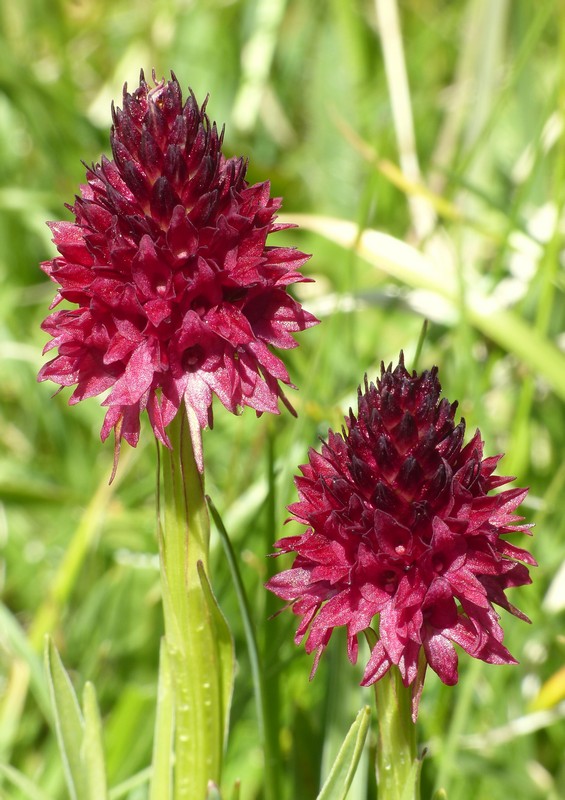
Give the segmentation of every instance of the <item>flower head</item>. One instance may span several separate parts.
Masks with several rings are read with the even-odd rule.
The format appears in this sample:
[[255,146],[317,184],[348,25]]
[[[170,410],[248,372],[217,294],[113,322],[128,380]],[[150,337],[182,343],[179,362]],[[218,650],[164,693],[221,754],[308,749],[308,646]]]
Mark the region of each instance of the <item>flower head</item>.
[[358,414],[346,416],[342,434],[330,432],[320,451],[310,450],[309,463],[301,467],[303,476],[295,479],[300,501],[289,507],[295,519],[308,527],[304,534],[281,539],[274,545],[283,552],[297,552],[293,567],[271,578],[268,588],[291,604],[293,612],[302,618],[295,638],[298,645],[306,635],[306,652],[316,652],[313,674],[335,626],[347,625],[349,658],[355,663],[358,651],[357,634],[370,627],[378,614],[378,637],[365,670],[362,685],[374,683],[396,664],[406,687],[412,684],[415,716],[427,663],[448,686],[458,682],[456,644],[476,658],[494,664],[517,663],[502,643],[504,635],[493,603],[527,621],[526,617],[506,599],[505,589],[531,583],[527,567],[536,563],[529,553],[505,540],[504,535],[529,529],[514,512],[527,493],[527,489],[511,488],[494,495],[488,492],[513,480],[492,475],[501,456],[484,458],[480,431],[463,447],[465,422],[454,423],[457,404],[440,397],[441,388],[435,368],[420,375],[406,371],[402,355],[397,367],[381,365],[381,378],[358,391]]
[[222,156],[222,136],[191,92],[184,104],[177,78],[148,85],[141,72],[140,87],[130,94],[124,86],[123,109],[113,109],[112,160],[104,159],[87,169],[86,182],[71,208],[76,221],[50,223],[59,255],[41,267],[59,287],[52,308],[65,299],[75,307],[53,312],[41,327],[53,337],[44,350],[58,349],[58,355],[40,370],[39,379],[76,387],[69,403],[110,391],[102,404],[108,407],[101,433],[103,441],[114,428],[118,448],[122,437],[135,447],[139,438],[140,414],[146,408],[156,437],[167,445],[166,429],[184,400],[202,428],[210,422],[213,393],[231,413],[247,405],[259,412],[278,412],[279,397],[288,405],[279,383],[292,385],[283,362],[270,349],[296,347],[292,334],[317,322],[286,292],[289,285],[305,280],[298,270],[308,257],[294,248],[266,246],[267,235],[291,226],[274,222],[281,200],[271,198],[268,182],[249,186],[245,179],[246,161]]

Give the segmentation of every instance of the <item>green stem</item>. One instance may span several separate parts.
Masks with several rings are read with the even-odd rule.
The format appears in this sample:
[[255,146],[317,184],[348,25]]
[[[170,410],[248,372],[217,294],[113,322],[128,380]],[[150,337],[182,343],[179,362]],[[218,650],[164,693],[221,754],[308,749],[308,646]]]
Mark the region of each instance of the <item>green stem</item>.
[[210,525],[204,495],[204,482],[195,462],[186,412],[183,406],[167,430],[173,449],[161,448],[160,464],[159,521],[161,568],[166,641],[173,683],[175,727],[174,739],[175,757],[174,800],[204,800],[209,780],[219,783],[223,748],[225,711],[223,700],[221,661],[208,599],[202,584],[201,574],[208,575]]
[[411,688],[403,685],[398,669],[393,666],[375,685],[378,725],[377,770],[378,800],[419,800],[420,796],[419,784],[421,763],[417,757],[416,728],[411,716]]

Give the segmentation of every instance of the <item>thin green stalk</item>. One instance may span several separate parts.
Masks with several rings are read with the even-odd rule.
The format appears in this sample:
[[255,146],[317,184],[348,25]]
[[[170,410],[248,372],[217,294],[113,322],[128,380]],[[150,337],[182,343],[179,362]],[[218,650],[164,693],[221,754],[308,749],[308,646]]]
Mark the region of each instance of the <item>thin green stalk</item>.
[[411,716],[411,688],[404,686],[398,669],[393,666],[375,685],[375,692],[378,720],[377,769],[378,800],[419,800],[420,796],[419,784],[421,763],[417,757],[416,728]]
[[419,367],[419,362],[424,344],[428,332],[429,324],[428,319],[424,319],[418,340],[415,353],[413,360],[412,369],[417,371]]
[[[263,693],[265,706],[265,741],[266,745],[265,756],[266,761],[265,768],[269,776],[270,790],[274,798],[279,797],[279,773],[280,755],[279,751],[280,709],[280,690],[279,673],[273,673],[268,681],[264,681]],[[275,435],[273,423],[268,425],[267,454],[268,494],[266,502],[266,530],[265,552],[271,552],[273,543],[277,538],[277,493],[275,463]],[[262,664],[264,668],[279,661],[279,644],[268,626],[264,626],[264,636],[262,644]],[[278,610],[278,598],[270,592],[265,592],[265,618],[271,618]],[[267,581],[277,572],[275,559],[266,558]]]
[[183,407],[167,431],[173,449],[162,448],[160,461],[161,483],[159,498],[159,530],[165,631],[174,693],[175,731],[174,735],[175,761],[174,800],[205,800],[209,780],[219,783],[220,778],[227,710],[231,693],[231,666],[229,658],[229,633],[209,588],[208,575],[210,526],[204,494],[204,482],[196,464],[192,446],[187,415]]
[[242,618],[253,682],[257,716],[257,724],[260,742],[263,748],[265,776],[264,784],[265,800],[279,800],[277,760],[273,757],[271,739],[267,733],[268,719],[272,710],[269,705],[265,677],[249,603],[239,569],[238,562],[229,537],[222,520],[211,499],[207,497],[209,509],[220,536],[230,570]]

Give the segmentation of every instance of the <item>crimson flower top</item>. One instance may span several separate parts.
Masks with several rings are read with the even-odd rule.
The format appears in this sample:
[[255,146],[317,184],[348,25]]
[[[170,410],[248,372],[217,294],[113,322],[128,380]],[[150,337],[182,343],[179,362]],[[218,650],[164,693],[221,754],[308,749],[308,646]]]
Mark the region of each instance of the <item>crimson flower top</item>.
[[406,371],[402,355],[398,366],[381,367],[381,378],[358,392],[358,415],[350,411],[341,434],[330,431],[320,453],[311,448],[308,463],[300,468],[304,476],[295,478],[299,499],[289,510],[308,529],[301,535],[281,539],[274,545],[284,553],[296,552],[293,567],[273,577],[266,587],[291,604],[293,612],[302,618],[295,637],[298,645],[306,635],[306,652],[316,652],[312,675],[335,626],[347,625],[349,658],[355,663],[358,651],[357,634],[371,626],[377,614],[379,637],[366,666],[362,686],[376,682],[395,664],[399,669],[405,686],[413,686],[413,715],[415,719],[427,663],[448,686],[458,682],[456,644],[476,658],[494,664],[517,663],[502,643],[503,633],[493,603],[528,621],[506,598],[505,589],[530,583],[527,565],[537,564],[530,554],[501,537],[529,529],[514,512],[528,490],[513,488],[490,496],[488,492],[513,480],[492,475],[501,456],[484,458],[480,431],[463,447],[465,422],[454,423],[456,404],[441,398],[436,367],[419,375]]
[[191,92],[184,104],[177,78],[148,85],[142,73],[139,88],[131,95],[124,86],[123,108],[112,109],[114,123],[111,134],[112,160],[105,159],[87,170],[86,182],[71,208],[76,221],[50,223],[59,255],[41,267],[60,286],[51,307],[66,299],[75,307],[51,313],[41,327],[53,337],[44,350],[58,349],[58,355],[40,370],[39,379],[75,387],[70,404],[110,390],[102,405],[108,406],[101,434],[103,441],[114,428],[117,448],[122,438],[135,447],[139,437],[140,413],[146,408],[157,439],[169,445],[165,430],[184,399],[203,428],[210,421],[213,392],[231,413],[247,405],[259,412],[278,412],[279,397],[288,405],[278,381],[292,386],[284,363],[271,352],[271,346],[286,349],[296,346],[292,334],[318,322],[287,293],[287,286],[305,280],[298,270],[309,257],[294,248],[266,246],[267,234],[290,227],[273,221],[282,201],[270,197],[269,183],[247,185],[245,160],[225,157],[221,154],[222,138]]

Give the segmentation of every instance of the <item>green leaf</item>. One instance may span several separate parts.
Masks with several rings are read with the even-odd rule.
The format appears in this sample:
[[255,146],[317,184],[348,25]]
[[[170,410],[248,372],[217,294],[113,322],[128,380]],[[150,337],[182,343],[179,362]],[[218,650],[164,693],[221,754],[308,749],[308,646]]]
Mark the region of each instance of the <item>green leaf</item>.
[[400,800],[413,800],[420,797],[420,775],[422,767],[422,760],[418,758],[413,761],[401,794]]
[[345,800],[356,770],[363,748],[369,727],[370,717],[370,706],[366,706],[359,711],[355,720],[348,732],[339,751],[328,777],[316,800]]
[[81,756],[81,746],[83,739],[84,723],[75,692],[69,677],[65,670],[58,652],[51,639],[47,635],[45,647],[45,661],[51,699],[53,707],[55,720],[55,727],[67,783],[71,800],[83,800],[89,796],[87,786],[87,778]]
[[0,774],[14,786],[25,796],[26,800],[51,800],[50,796],[47,795],[26,776],[12,766],[4,764],[0,764]]
[[102,735],[102,727],[95,689],[91,682],[87,682],[84,687],[83,696],[84,724],[84,734],[81,751],[88,788],[88,793],[89,800],[107,800],[107,788],[106,773]]
[[230,629],[213,593],[211,586],[201,561],[197,565],[199,575],[209,617],[209,623],[213,627],[216,644],[216,652],[219,657],[219,673],[221,684],[221,700],[225,739],[227,740],[230,710],[233,689],[235,669],[235,657],[233,640]]
[[160,656],[157,707],[153,748],[152,766],[153,770],[149,796],[149,800],[167,800],[171,797],[174,749],[173,745],[174,737],[174,698],[169,658],[165,639],[162,637],[160,645]]

